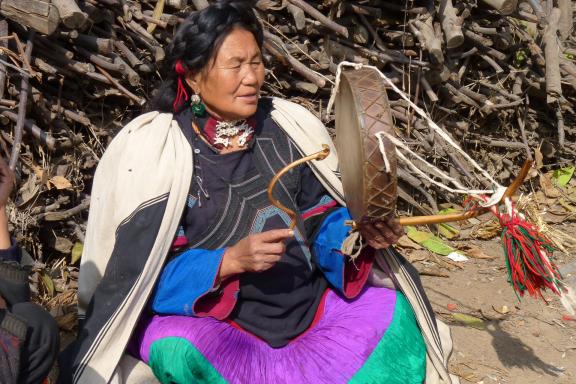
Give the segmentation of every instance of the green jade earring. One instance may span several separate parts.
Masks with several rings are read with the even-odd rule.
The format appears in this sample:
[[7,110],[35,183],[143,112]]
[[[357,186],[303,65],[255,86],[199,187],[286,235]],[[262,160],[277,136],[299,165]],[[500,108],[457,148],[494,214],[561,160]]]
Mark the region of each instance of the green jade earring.
[[195,116],[199,117],[204,116],[205,112],[206,112],[206,108],[198,94],[194,94],[191,98],[191,107],[193,112]]

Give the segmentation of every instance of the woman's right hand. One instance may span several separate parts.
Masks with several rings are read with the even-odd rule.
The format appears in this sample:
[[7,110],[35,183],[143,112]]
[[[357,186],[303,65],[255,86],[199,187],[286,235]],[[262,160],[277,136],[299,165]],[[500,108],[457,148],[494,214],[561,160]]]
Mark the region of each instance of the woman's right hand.
[[220,269],[219,277],[221,281],[231,276],[247,272],[262,272],[268,270],[280,260],[285,251],[285,240],[294,236],[293,230],[287,229],[277,229],[247,236],[234,245],[226,249]]

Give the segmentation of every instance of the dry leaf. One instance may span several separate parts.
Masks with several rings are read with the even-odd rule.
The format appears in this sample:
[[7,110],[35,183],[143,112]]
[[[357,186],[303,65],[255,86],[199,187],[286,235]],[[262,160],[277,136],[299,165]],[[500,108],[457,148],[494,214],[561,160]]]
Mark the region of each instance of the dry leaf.
[[459,322],[471,327],[479,329],[483,329],[485,328],[485,324],[483,320],[474,316],[462,313],[451,313],[452,317]]
[[19,198],[16,203],[18,207],[19,207],[25,204],[35,197],[40,190],[41,185],[37,182],[37,178],[36,174],[31,174],[23,185],[19,188],[18,195]]
[[498,220],[494,218],[483,223],[471,233],[471,237],[487,240],[500,235],[502,230]]
[[50,297],[53,297],[55,293],[55,289],[54,284],[51,278],[46,272],[42,272],[41,276],[44,286],[45,287],[47,292]]
[[414,249],[418,250],[422,249],[422,246],[410,239],[407,235],[403,235],[398,241],[396,244],[398,246],[404,248]]
[[75,264],[80,259],[83,252],[83,243],[79,242],[76,242],[73,247],[71,253],[71,264]]
[[72,185],[70,181],[64,177],[60,176],[53,176],[49,181],[50,185],[51,184],[59,190],[64,189],[72,188]]
[[503,307],[498,308],[494,306],[492,306],[493,310],[497,312],[498,313],[502,314],[506,314],[510,312],[510,309],[505,305],[501,306]]
[[55,176],[49,179],[49,184],[50,184],[57,188],[58,190],[72,188],[72,184],[69,180],[62,176]]
[[413,263],[426,260],[429,258],[429,253],[427,250],[421,249],[419,250],[415,250],[411,252],[406,255],[406,259],[411,263]]
[[67,331],[72,331],[75,327],[77,323],[77,314],[73,312],[71,312],[64,315],[56,317],[56,321],[60,329]]
[[65,238],[57,236],[54,243],[54,249],[61,253],[66,254],[70,253],[74,245],[71,241]]
[[555,198],[561,196],[561,192],[555,187],[553,183],[550,175],[546,174],[541,174],[540,177],[540,185],[546,196],[550,198]]
[[466,245],[459,246],[458,249],[464,252],[467,256],[471,258],[482,259],[489,259],[491,260],[496,258],[487,254],[480,248],[474,245],[468,244],[464,244]]
[[535,161],[535,168],[537,169],[541,169],[543,166],[543,156],[539,148],[536,148],[535,151],[534,155]]

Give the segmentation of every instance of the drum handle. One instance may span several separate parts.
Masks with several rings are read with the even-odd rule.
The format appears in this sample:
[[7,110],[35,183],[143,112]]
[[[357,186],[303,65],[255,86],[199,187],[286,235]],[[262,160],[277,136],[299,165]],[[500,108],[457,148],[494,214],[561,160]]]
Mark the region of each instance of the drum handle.
[[[478,216],[490,210],[490,207],[482,207],[473,210],[457,213],[442,215],[419,216],[407,217],[400,217],[398,220],[400,225],[404,226],[411,225],[426,225],[443,223],[466,220]],[[499,202],[500,203],[504,200],[513,196],[525,179],[532,165],[532,161],[526,160],[519,174],[512,183],[506,190]]]
[[280,177],[293,168],[303,163],[314,160],[322,160],[326,158],[330,153],[330,149],[328,145],[322,143],[322,150],[308,156],[302,158],[294,162],[289,164],[283,168],[273,177],[268,186],[267,190],[269,199],[272,204],[286,213],[290,216],[291,220],[290,229],[293,229],[295,227],[297,219],[297,214],[292,210],[285,206],[278,200],[273,196],[273,191],[275,184],[279,181]]

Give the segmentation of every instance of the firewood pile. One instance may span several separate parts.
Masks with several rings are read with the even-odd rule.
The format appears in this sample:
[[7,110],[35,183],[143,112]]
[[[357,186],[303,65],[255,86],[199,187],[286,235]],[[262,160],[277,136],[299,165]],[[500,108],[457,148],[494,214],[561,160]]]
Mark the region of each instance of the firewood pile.
[[[315,111],[330,128],[335,116],[326,113],[338,63],[344,60],[377,66],[419,106],[504,185],[511,179],[526,158],[533,159],[542,170],[574,163],[575,153],[576,50],[573,32],[573,2],[565,0],[526,0],[405,1],[379,0],[344,1],[260,0],[255,5],[265,30],[265,58],[267,66],[265,94],[293,99]],[[0,5],[0,109],[0,148],[16,169],[18,183],[10,213],[13,233],[40,266],[51,265],[53,270],[78,262],[90,200],[91,179],[101,154],[120,127],[144,110],[160,80],[165,48],[185,15],[209,5],[207,0],[26,0],[1,0]],[[460,156],[444,143],[403,99],[392,93],[388,94],[398,133],[413,150],[467,184],[472,184],[472,171]],[[419,214],[438,211],[438,204],[461,198],[444,194],[406,169],[399,169],[400,198]],[[53,296],[61,287],[45,281],[43,293]]]

